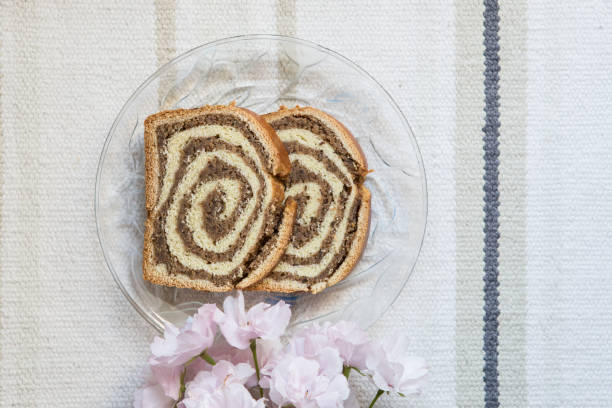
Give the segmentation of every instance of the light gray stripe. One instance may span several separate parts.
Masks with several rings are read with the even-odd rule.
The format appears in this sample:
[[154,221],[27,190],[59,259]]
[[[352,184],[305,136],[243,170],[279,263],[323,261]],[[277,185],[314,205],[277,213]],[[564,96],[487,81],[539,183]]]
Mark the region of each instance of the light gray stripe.
[[526,291],[526,131],[527,105],[526,100],[527,78],[527,0],[518,0],[509,2],[502,2],[500,8],[501,25],[500,30],[500,57],[503,65],[500,75],[500,104],[501,124],[500,153],[503,158],[500,162],[500,278],[500,291],[499,352],[499,374],[500,402],[502,406],[528,407],[525,361],[526,356],[525,337],[525,324],[527,296]]
[[482,315],[483,311],[482,288],[482,272],[483,268],[482,251],[483,234],[482,223],[482,182],[484,161],[482,155],[482,146],[483,98],[484,86],[482,80],[482,14],[484,9],[482,1],[463,0],[455,2],[456,46],[455,68],[456,72],[456,102],[455,163],[456,213],[455,229],[456,241],[456,334],[455,341],[456,363],[456,405],[460,407],[470,407],[481,406],[484,399],[484,393],[482,385]]
[[[155,0],[154,4],[155,8],[155,24],[156,46],[157,66],[158,68],[170,61],[176,54],[176,0]],[[174,72],[167,72],[161,79],[158,91],[158,100],[161,106],[162,101],[174,82],[176,73]]]
[[296,0],[276,0],[276,30],[278,34],[290,36],[296,36]]

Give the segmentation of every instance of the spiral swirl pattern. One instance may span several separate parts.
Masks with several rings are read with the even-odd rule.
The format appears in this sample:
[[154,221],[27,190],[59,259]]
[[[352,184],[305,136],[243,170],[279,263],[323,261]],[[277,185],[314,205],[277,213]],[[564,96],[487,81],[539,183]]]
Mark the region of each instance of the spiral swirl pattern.
[[236,284],[261,262],[263,247],[270,241],[281,216],[283,196],[279,182],[266,171],[268,155],[261,142],[254,134],[249,124],[230,115],[209,114],[201,117],[177,130],[171,126],[159,126],[157,136],[157,157],[161,172],[158,178],[157,199],[151,213],[151,237],[157,272],[185,275],[193,279],[203,279],[213,282],[217,287],[226,289]]
[[[364,221],[358,219],[366,209],[362,204],[366,199],[368,208],[366,218],[369,217],[369,193],[362,185],[366,170],[361,163],[356,161],[344,147],[337,133],[320,120],[312,116],[293,114],[270,122],[287,149],[291,163],[291,172],[286,187],[286,196],[294,198],[299,204],[291,241],[279,263],[267,281],[269,286],[281,289],[287,286],[315,292],[328,285],[328,281],[342,266],[349,256],[353,260],[356,251],[361,252],[362,246],[357,247],[353,245],[358,228],[363,227]],[[364,226],[367,230],[367,218]]]

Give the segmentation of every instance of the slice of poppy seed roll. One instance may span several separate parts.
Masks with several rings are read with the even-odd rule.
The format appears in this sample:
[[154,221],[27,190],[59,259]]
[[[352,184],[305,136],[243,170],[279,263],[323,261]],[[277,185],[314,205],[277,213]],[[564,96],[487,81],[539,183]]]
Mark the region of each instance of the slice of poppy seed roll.
[[328,114],[311,107],[282,108],[278,111],[262,116],[275,130],[288,151],[291,164],[291,171],[285,185],[286,196],[294,199],[298,204],[296,219],[290,243],[280,261],[272,273],[248,289],[285,292],[304,291],[315,293],[339,282],[347,276],[359,260],[366,244],[370,215],[370,192],[363,184],[368,171],[366,159],[358,143],[346,127]]
[[283,183],[290,170],[288,154],[272,128],[260,117],[251,111],[231,105],[227,106],[207,106],[194,109],[166,111],[149,116],[145,121],[145,187],[147,218],[145,225],[143,272],[144,278],[157,284],[209,291],[227,291],[246,287],[263,279],[276,265],[288,245],[296,213],[296,203],[290,199],[285,204]]

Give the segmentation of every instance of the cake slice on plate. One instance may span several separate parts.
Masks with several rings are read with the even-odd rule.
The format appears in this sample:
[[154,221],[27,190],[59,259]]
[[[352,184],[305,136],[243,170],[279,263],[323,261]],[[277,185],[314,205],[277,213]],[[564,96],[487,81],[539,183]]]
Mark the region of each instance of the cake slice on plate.
[[145,121],[145,171],[147,219],[145,225],[143,270],[144,278],[157,284],[211,291],[227,291],[237,288],[244,288],[261,280],[273,269],[288,245],[296,212],[296,203],[292,200],[284,201],[283,179],[289,174],[290,164],[287,152],[272,128],[261,117],[250,111],[232,105],[228,106],[207,106],[197,109],[165,111],[149,116]]
[[316,293],[339,282],[349,274],[361,256],[367,239],[370,213],[370,192],[363,184],[368,171],[366,159],[357,142],[345,126],[329,115],[317,109],[296,107],[292,109],[282,108],[277,112],[264,115],[265,119],[275,130],[287,149],[291,163],[291,171],[286,183],[286,195],[294,199],[298,204],[296,221],[289,246],[273,272],[249,289],[286,292],[305,291]]

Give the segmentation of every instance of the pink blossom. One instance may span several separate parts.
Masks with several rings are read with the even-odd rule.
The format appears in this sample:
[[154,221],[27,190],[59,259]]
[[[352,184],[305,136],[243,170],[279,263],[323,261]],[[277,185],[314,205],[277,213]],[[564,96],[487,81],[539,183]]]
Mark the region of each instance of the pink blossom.
[[299,331],[291,338],[286,350],[289,354],[311,358],[317,355],[324,348],[334,346],[327,335],[327,327],[314,324],[304,328]]
[[215,342],[207,351],[207,352],[215,361],[219,361],[223,360],[230,361],[234,363],[242,362],[246,362],[246,360],[242,361],[235,361],[236,355],[242,352],[228,344],[226,340],[220,335]]
[[[282,345],[279,339],[270,340],[256,339],[256,352],[261,376],[265,376],[270,374],[276,363],[282,354]],[[245,363],[253,367],[255,366],[252,352],[249,348],[242,350],[230,347],[222,338],[211,349],[211,356],[216,360],[221,359],[215,357],[219,354],[224,355],[226,359],[234,364]],[[256,386],[258,382],[254,371],[253,374],[244,384],[248,387]]]
[[188,382],[194,379],[197,374],[202,371],[211,369],[211,365],[207,362],[201,358],[198,358],[185,367],[185,377],[183,381]]
[[182,372],[184,363],[201,353],[213,344],[216,333],[216,325],[213,320],[213,316],[218,310],[215,305],[208,304],[202,306],[194,316],[188,320],[187,324],[180,330],[171,324],[167,324],[164,333],[164,337],[156,337],[151,345],[152,356],[148,359],[154,376],[164,391],[166,395],[174,399],[178,398],[180,383],[180,376]]
[[[272,340],[257,340],[256,346],[258,362],[260,369],[261,376],[270,375],[279,360],[282,356],[282,345],[279,339]],[[248,361],[252,366],[254,363],[252,353],[249,353],[249,357]]]
[[289,322],[291,314],[290,307],[285,302],[280,301],[274,305],[270,305],[265,303],[260,303],[250,308],[248,312],[245,311],[244,298],[242,292],[238,291],[237,297],[227,297],[224,302],[223,309],[223,314],[219,311],[215,314],[214,319],[219,325],[221,331],[229,344],[239,349],[244,349],[248,348],[251,340],[256,338],[273,339],[280,337],[284,332]]
[[150,382],[150,383],[139,389],[135,393],[133,407],[136,408],[170,408],[174,405],[174,400],[165,395],[163,388],[159,384],[155,384]]
[[235,365],[228,361],[220,361],[209,371],[200,371],[188,385],[187,390],[187,395],[198,395],[202,393],[210,393],[219,388],[231,383],[236,383],[244,385],[249,378],[256,372],[249,364],[241,363]]
[[264,399],[255,400],[243,385],[236,383],[231,383],[224,387],[217,389],[210,393],[205,393],[196,398],[187,397],[179,404],[183,408],[265,408],[265,404]]
[[294,353],[308,357],[314,357],[321,350],[328,347],[336,349],[346,366],[351,366],[361,369],[365,369],[365,361],[368,351],[369,340],[367,334],[351,322],[341,321],[333,325],[327,322],[322,325],[315,323],[304,328],[297,332],[292,339],[290,344],[294,347]]
[[[224,360],[230,362],[235,365],[244,363],[254,367],[253,354],[249,348],[242,350],[231,347],[223,337],[219,337],[211,347],[207,349],[207,353],[215,361],[220,362]],[[274,364],[282,352],[282,346],[279,339],[271,340],[266,340],[258,339],[256,348],[257,352],[258,362],[262,375],[271,372]],[[186,372],[185,381],[191,381],[201,371],[205,370],[210,371],[213,367],[202,359],[197,359],[188,366]],[[253,375],[244,383],[248,388],[257,385],[257,379],[254,370]]]
[[200,307],[195,315],[191,319],[191,331],[198,333],[207,342],[212,338],[214,340],[217,330],[217,326],[214,320],[214,316],[219,310],[215,304],[205,304]]
[[428,370],[425,360],[419,357],[410,356],[407,351],[405,336],[392,336],[387,338],[384,343],[373,343],[366,361],[368,372],[372,375],[372,379],[378,388],[385,391],[393,391],[404,394],[410,394],[417,393],[421,390],[425,383],[427,378]]
[[[238,350],[229,345],[222,336],[219,336],[211,347],[206,349],[206,352],[215,362],[228,361],[234,364],[243,363],[248,363],[249,359],[246,353],[250,354],[250,350]],[[188,382],[193,380],[197,374],[203,371],[212,371],[213,366],[200,357],[189,364],[186,369],[185,381]],[[245,358],[240,354],[246,354]]]
[[365,362],[370,341],[367,334],[354,323],[345,321],[341,321],[330,326],[327,333],[330,339],[338,350],[340,355],[344,361],[345,365],[355,367],[362,370],[366,367]]
[[239,363],[235,365],[227,361],[219,361],[212,369],[210,373],[218,379],[218,386],[225,385],[229,383],[239,383],[244,385],[249,378],[256,372],[249,364],[243,363]]
[[264,407],[263,400],[259,401],[255,401],[248,392],[244,386],[245,382],[256,372],[250,365],[243,363],[234,365],[228,361],[220,361],[209,371],[203,371],[197,374],[193,381],[189,382],[186,387],[186,392],[182,404],[185,408],[198,408],[202,407],[223,408],[227,407],[246,408]]
[[322,373],[326,375],[334,375],[342,372],[343,365],[343,361],[340,356],[338,350],[332,346],[312,343],[313,339],[303,338],[296,338],[289,343],[286,349],[287,354],[299,357],[304,357],[318,362]]
[[216,326],[213,320],[213,316],[218,310],[215,305],[207,304],[202,306],[194,316],[190,318],[184,328],[180,330],[171,324],[167,324],[165,330],[163,338],[156,336],[151,346],[152,355],[148,363],[154,366],[158,366],[175,367],[183,364],[209,347],[213,344],[216,332]]
[[[224,338],[220,337],[207,351],[210,356],[216,361],[225,360],[230,361],[234,364],[243,363],[247,363],[254,366],[253,356],[250,349],[237,349],[228,344]],[[261,370],[266,366],[282,352],[282,344],[278,338],[269,340],[259,339],[256,341],[258,362]]]
[[151,366],[151,370],[156,381],[163,390],[165,395],[173,399],[178,399],[180,386],[180,376],[183,370],[182,366],[173,367],[159,366]]
[[[229,345],[223,337],[219,337],[213,346],[211,346],[206,352],[216,361],[221,361],[223,360],[228,361],[234,364],[244,363],[249,365],[254,366],[253,362],[252,353],[249,349],[239,350]],[[246,387],[251,387],[257,385],[257,379],[254,370],[252,375],[245,383]],[[202,360],[202,362],[198,364],[198,372],[204,369],[210,369],[210,365]],[[193,378],[197,372],[191,377],[188,375],[191,368],[191,364],[188,369],[188,373],[186,377],[188,380]],[[258,348],[258,354],[261,352]]]
[[287,404],[292,404],[297,408],[335,408],[343,406],[343,401],[349,397],[349,390],[346,378],[340,373],[335,374],[325,373],[325,369],[316,361],[299,356],[285,355],[276,365],[268,380],[270,389],[269,394],[272,401],[280,406]]

